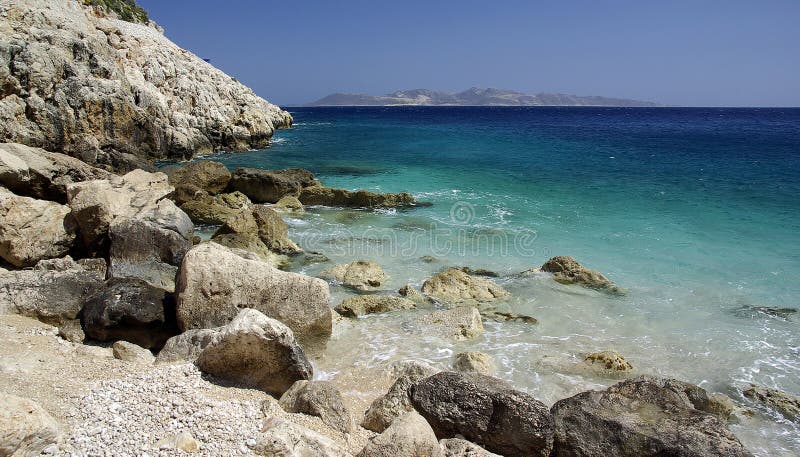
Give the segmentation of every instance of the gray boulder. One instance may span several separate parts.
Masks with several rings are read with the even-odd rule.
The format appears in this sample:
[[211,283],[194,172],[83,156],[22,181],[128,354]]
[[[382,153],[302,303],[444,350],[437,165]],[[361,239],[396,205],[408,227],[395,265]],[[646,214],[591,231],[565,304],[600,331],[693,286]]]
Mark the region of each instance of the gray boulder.
[[293,413],[302,413],[322,418],[322,422],[343,433],[350,433],[353,425],[351,416],[344,404],[340,391],[332,383],[325,381],[311,381],[301,380],[294,383],[291,388],[282,395],[279,402],[285,411]]
[[546,406],[531,396],[516,390],[501,380],[484,375],[469,373],[442,372],[420,381],[410,389],[410,398],[415,409],[426,418],[439,438],[451,438],[460,436],[484,446],[488,450],[504,455],[549,456],[553,446],[553,423]]
[[39,199],[49,200],[63,203],[67,202],[66,186],[72,183],[97,179],[107,179],[112,175],[108,172],[91,166],[75,158],[60,153],[48,152],[42,149],[14,143],[0,143],[0,184],[15,193]]
[[77,226],[71,215],[70,207],[53,202],[18,196],[0,188],[0,258],[17,267],[32,267],[40,260],[61,257],[69,253],[75,247]]
[[175,306],[174,297],[165,290],[154,287],[143,280],[132,278],[114,279],[108,281],[103,290],[89,299],[83,308],[83,324],[86,335],[93,339],[101,341],[112,341],[123,340],[150,349],[160,349],[168,339],[178,334],[177,324],[175,318]]
[[196,362],[200,370],[223,379],[243,385],[256,387],[274,395],[283,395],[296,381],[312,379],[313,369],[303,350],[295,340],[292,331],[282,323],[266,316],[254,309],[242,309],[231,322],[212,335],[207,345],[200,351]]
[[155,359],[153,355],[150,351],[135,344],[125,341],[117,341],[112,346],[112,351],[115,358],[123,361],[147,365],[152,364]]
[[292,329],[304,343],[328,339],[332,330],[331,312],[328,305],[329,293],[328,286],[324,281],[299,274],[280,271],[261,261],[242,257],[235,252],[218,244],[211,242],[194,246],[185,256],[179,271],[176,290],[177,302],[176,312],[179,326],[182,331],[199,328],[209,328],[225,325],[233,319],[242,307],[252,308],[282,322]]
[[257,203],[275,203],[285,196],[297,196],[303,188],[319,184],[309,170],[295,168],[280,170],[266,170],[251,168],[239,168],[234,171],[228,188],[241,192]]
[[707,397],[703,389],[681,381],[643,376],[617,384],[604,391],[588,391],[557,402],[551,410],[555,428],[555,456],[562,456],[651,456],[673,455],[678,456],[752,456],[720,419],[695,407],[705,405]]
[[440,457],[440,448],[435,434],[424,418],[414,411],[410,411],[397,418],[388,428],[379,435],[373,438],[358,455],[358,457],[397,457],[401,456]]
[[225,166],[221,163],[208,160],[199,160],[182,166],[170,168],[166,172],[168,176],[170,184],[176,188],[189,185],[198,187],[211,195],[215,195],[220,193],[226,189],[231,178],[231,174]]
[[456,438],[439,440],[442,451],[442,457],[501,457],[498,455],[490,452],[475,444],[465,440]]
[[396,418],[414,409],[411,403],[408,393],[410,387],[426,376],[417,374],[419,375],[405,375],[398,377],[386,394],[376,399],[365,413],[361,423],[361,427],[380,433],[387,429]]
[[282,269],[286,269],[291,263],[289,257],[272,252],[258,237],[251,234],[244,234],[233,233],[229,234],[222,234],[212,237],[211,241],[222,246],[229,248],[243,256],[246,251],[247,258],[252,258],[263,262],[275,268]]
[[489,279],[470,275],[457,268],[451,268],[435,275],[423,283],[422,292],[437,299],[447,302],[458,302],[470,300],[481,301],[489,301],[509,295],[507,291]]
[[324,279],[336,281],[347,287],[364,292],[378,290],[388,278],[383,269],[379,264],[368,261],[355,261],[350,263],[336,265],[322,272],[319,276]]
[[393,311],[415,309],[416,307],[415,303],[405,298],[399,297],[376,295],[363,295],[346,299],[334,308],[338,313],[346,317],[356,317],[368,314],[380,313],[384,313]]
[[61,430],[59,425],[52,416],[37,403],[28,399],[6,394],[0,393],[0,452],[0,456],[20,457],[39,456],[45,448],[52,444],[58,443],[61,437]]
[[162,349],[158,352],[155,363],[160,364],[183,362],[196,362],[201,351],[211,342],[214,335],[219,332],[221,327],[210,329],[196,329],[188,330],[167,340]]
[[261,434],[257,437],[256,444],[253,449],[256,454],[271,457],[353,457],[349,452],[332,440],[312,430],[276,417],[271,417],[264,421]]

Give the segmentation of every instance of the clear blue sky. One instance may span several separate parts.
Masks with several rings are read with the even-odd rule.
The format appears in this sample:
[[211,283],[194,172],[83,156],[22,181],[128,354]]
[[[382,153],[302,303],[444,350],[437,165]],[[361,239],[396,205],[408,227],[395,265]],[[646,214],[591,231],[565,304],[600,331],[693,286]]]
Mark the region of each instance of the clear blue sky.
[[668,104],[698,106],[800,106],[800,0],[586,1],[441,1],[257,0],[139,0],[170,38],[253,88],[259,95],[282,105],[303,104],[334,92],[381,94],[400,89],[425,88],[455,92],[472,86],[506,88],[529,92],[557,92],[650,100]]

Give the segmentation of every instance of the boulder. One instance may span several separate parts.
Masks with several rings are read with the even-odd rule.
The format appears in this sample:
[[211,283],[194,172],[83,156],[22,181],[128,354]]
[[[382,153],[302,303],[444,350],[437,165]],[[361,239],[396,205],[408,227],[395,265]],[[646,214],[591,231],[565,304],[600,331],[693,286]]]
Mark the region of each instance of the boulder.
[[76,269],[95,272],[101,277],[105,277],[107,273],[107,264],[105,260],[101,258],[85,258],[74,261],[70,255],[61,258],[41,260],[32,269],[36,271],[54,271],[61,272]]
[[444,338],[459,340],[466,340],[478,337],[482,334],[484,330],[480,313],[476,308],[466,306],[462,306],[447,310],[435,311],[420,317],[414,323],[414,327],[421,331],[439,335]]
[[166,291],[155,287],[142,280],[133,278],[115,278],[106,282],[105,287],[98,293],[87,300],[83,310],[83,324],[86,335],[93,339],[101,341],[111,341],[124,340],[149,349],[160,349],[168,339],[178,334],[177,324],[175,318],[175,304],[174,297]]
[[440,450],[436,435],[424,418],[414,411],[410,411],[397,418],[388,428],[379,435],[370,440],[363,450],[359,453],[357,457],[396,457],[403,456],[440,457]]
[[481,316],[486,319],[490,319],[499,322],[513,322],[527,324],[536,324],[539,322],[535,317],[522,314],[492,310],[487,310],[485,311],[481,311]]
[[58,328],[58,335],[65,340],[71,342],[79,344],[83,344],[86,338],[86,336],[79,319],[63,322]]
[[346,299],[335,308],[338,313],[346,317],[356,317],[376,313],[384,313],[393,311],[415,309],[416,305],[412,301],[405,298],[399,297],[375,295],[363,295]]
[[437,299],[449,302],[459,302],[468,300],[489,301],[509,295],[507,291],[490,280],[485,278],[472,276],[457,268],[451,268],[443,272],[438,273],[423,283],[422,292]]
[[74,268],[63,271],[29,270],[8,272],[0,275],[0,312],[11,312],[35,318],[51,325],[57,326],[77,318],[87,297],[92,296],[103,288],[104,276],[95,270],[88,270],[77,264]]
[[528,394],[516,390],[501,380],[487,376],[473,373],[442,372],[420,381],[410,389],[410,398],[415,409],[426,418],[439,438],[452,438],[460,436],[484,446],[487,450],[504,455],[549,456],[553,446],[553,423],[546,406]]
[[[244,194],[237,192],[216,195],[212,196],[204,191],[199,191],[191,197],[179,204],[181,209],[189,216],[192,221],[199,224],[220,225],[243,211],[252,208],[252,203]],[[181,189],[186,188],[177,188],[176,193]]]
[[612,350],[605,350],[578,357],[553,356],[545,355],[535,363],[542,370],[587,377],[610,379],[622,379],[636,376],[637,372],[631,363],[621,354]]
[[332,331],[331,314],[328,304],[329,294],[328,286],[324,281],[299,274],[280,271],[261,261],[244,258],[233,251],[218,244],[211,242],[195,246],[186,255],[179,271],[177,286],[177,319],[181,331],[198,328],[209,328],[224,325],[234,318],[242,307],[250,307],[284,323],[295,332],[302,341],[309,341],[318,339],[327,340]]
[[427,362],[421,360],[408,359],[391,362],[387,365],[385,371],[387,375],[394,379],[404,376],[409,376],[421,379],[437,373],[441,371]]
[[432,302],[428,297],[426,297],[412,286],[410,284],[406,284],[397,291],[399,295],[418,304],[424,304]]
[[305,211],[303,204],[295,196],[287,195],[283,197],[275,204],[274,209],[278,211],[286,212],[290,212],[301,213]]
[[800,421],[800,398],[789,394],[780,390],[752,384],[752,385],[743,391],[744,396],[780,413],[786,418],[793,421]]
[[252,258],[266,263],[274,268],[285,269],[291,264],[291,260],[286,256],[272,252],[258,237],[251,234],[227,234],[215,235],[210,241],[226,247],[240,254],[246,252],[248,256],[247,258]]
[[97,253],[103,255],[107,252],[109,228],[114,220],[119,217],[142,219],[155,223],[163,228],[178,232],[186,238],[190,238],[193,227],[189,218],[172,205],[164,204],[159,208],[158,202],[175,190],[168,183],[166,174],[160,173],[151,173],[141,170],[135,170],[123,176],[115,176],[109,179],[88,181],[67,185],[67,196],[72,213],[78,225],[83,243],[90,253]]
[[256,454],[271,457],[275,456],[298,457],[353,457],[350,453],[332,440],[312,430],[276,417],[269,417],[264,423],[261,433],[256,440],[256,444],[253,450]]
[[[109,276],[115,278],[140,278],[152,285],[170,291],[174,291],[176,274],[183,257],[192,246],[191,230],[185,231],[186,235],[155,222],[142,218],[117,217],[111,224],[109,229],[110,249],[110,257]],[[175,211],[176,219],[185,217],[185,222],[191,225],[189,218],[169,200],[162,200],[157,206],[166,212]]]
[[249,235],[262,241],[269,250],[281,254],[296,254],[303,251],[288,238],[288,228],[278,213],[272,209],[262,205],[254,205],[251,211],[243,211],[226,221],[217,231],[214,236],[229,234]]
[[188,330],[167,340],[162,349],[158,352],[155,363],[160,364],[183,362],[196,362],[197,358],[202,350],[211,342],[213,336],[219,331],[221,327],[210,329],[196,329]]
[[38,404],[31,400],[3,393],[0,393],[0,442],[0,455],[18,457],[37,456],[41,454],[44,449],[50,445],[58,443],[61,437],[60,427],[53,417]]
[[298,197],[299,201],[304,205],[314,205],[363,208],[393,208],[414,206],[418,204],[412,195],[408,193],[389,193],[381,194],[363,190],[353,192],[348,190],[331,188],[318,186],[306,187],[301,190]]
[[138,24],[119,20],[117,15],[98,5],[128,6],[135,3],[62,0],[28,0],[8,4],[4,11],[0,59],[3,83],[0,110],[0,137],[115,167],[139,165],[146,159],[186,160],[196,154],[267,147],[275,129],[292,125],[291,115],[259,97],[251,90],[202,59],[171,42],[155,24],[150,24],[146,17],[128,19]]
[[360,291],[372,291],[381,287],[388,278],[381,266],[373,262],[367,261],[357,261],[346,264],[338,264],[322,272],[319,276],[324,279],[336,281],[347,287]]
[[465,440],[456,438],[446,439],[440,440],[440,445],[442,452],[442,457],[502,457],[490,452],[475,444]]
[[414,409],[411,403],[408,393],[410,387],[420,380],[428,376],[418,375],[403,375],[397,378],[386,394],[374,400],[369,408],[365,413],[361,423],[361,427],[380,433],[387,429],[396,418]]
[[0,188],[0,258],[17,267],[32,267],[40,260],[61,257],[69,253],[75,245],[77,234],[77,226],[71,215],[70,207],[53,202],[17,196]]
[[351,416],[344,404],[340,391],[332,383],[325,381],[311,381],[301,380],[294,383],[281,397],[279,403],[284,410],[291,413],[302,413],[314,416],[320,417],[323,423],[343,433],[350,433],[353,425]]
[[453,370],[461,372],[471,372],[489,375],[493,375],[496,369],[493,358],[488,354],[481,352],[463,352],[456,355],[453,365]]
[[107,179],[111,176],[109,172],[93,167],[75,158],[60,153],[48,152],[42,149],[14,143],[0,143],[0,184],[15,193],[39,199],[49,200],[61,203],[67,203],[66,186],[71,183],[99,179]]
[[627,456],[657,456],[668,455],[691,456],[752,456],[721,420],[712,414],[697,409],[695,405],[701,406],[708,399],[703,389],[681,381],[643,376],[616,384],[604,391],[588,391],[557,402],[551,410],[555,428],[555,456],[593,456],[601,454],[608,457]]
[[567,256],[558,256],[550,259],[541,266],[540,270],[544,272],[551,273],[556,281],[563,284],[577,284],[587,288],[613,293],[622,293],[621,289],[599,272],[587,268],[577,262],[574,258]]
[[304,169],[295,168],[280,170],[266,170],[251,168],[237,168],[233,174],[229,186],[231,190],[239,191],[246,195],[253,201],[257,203],[276,203],[285,195],[297,196],[304,187],[319,185],[312,172]]
[[152,353],[148,350],[135,344],[125,341],[117,341],[112,346],[113,355],[117,359],[133,363],[148,365],[153,363],[155,359]]
[[173,167],[166,172],[169,178],[169,182],[172,186],[177,187],[189,185],[198,187],[211,195],[215,195],[220,193],[226,189],[231,178],[231,174],[225,166],[221,163],[208,160],[200,160],[178,167]]
[[200,370],[223,379],[243,385],[256,387],[273,395],[283,395],[296,381],[312,379],[313,369],[303,350],[295,340],[293,333],[287,326],[276,320],[268,317],[254,309],[245,308],[229,323],[212,335],[207,345],[200,351],[196,362]]

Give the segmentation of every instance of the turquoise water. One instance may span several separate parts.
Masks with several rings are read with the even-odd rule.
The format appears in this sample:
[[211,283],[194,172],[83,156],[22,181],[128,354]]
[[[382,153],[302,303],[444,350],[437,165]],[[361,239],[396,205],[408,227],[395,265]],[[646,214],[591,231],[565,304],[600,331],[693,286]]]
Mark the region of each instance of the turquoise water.
[[[587,352],[613,348],[625,354],[639,371],[682,378],[728,395],[744,406],[753,406],[738,392],[751,381],[800,394],[800,316],[796,313],[785,319],[741,310],[745,306],[799,307],[800,292],[800,109],[489,108],[397,107],[392,108],[300,108],[291,110],[296,122],[292,129],[278,132],[268,150],[213,156],[230,167],[282,168],[296,166],[312,169],[327,186],[388,192],[407,191],[434,206],[401,211],[343,211],[318,208],[288,219],[291,235],[303,248],[322,252],[336,262],[366,259],[379,261],[391,277],[387,292],[409,283],[417,285],[448,264],[496,270],[513,297],[498,306],[538,317],[538,326],[487,322],[484,337],[472,342],[455,343],[412,332],[409,314],[374,316],[342,324],[317,370],[334,380],[358,379],[357,371],[407,357],[424,358],[445,368],[459,350],[481,350],[496,356],[500,376],[551,404],[559,398],[614,382],[555,372],[538,363],[544,355],[576,360]],[[624,297],[610,297],[583,289],[558,285],[543,275],[517,279],[515,273],[538,266],[553,255],[569,255],[602,272],[629,291]],[[755,417],[731,428],[758,455],[797,455],[800,451],[799,426],[760,409]],[[314,275],[331,264],[303,266],[302,271]],[[350,293],[333,287],[334,303]]]

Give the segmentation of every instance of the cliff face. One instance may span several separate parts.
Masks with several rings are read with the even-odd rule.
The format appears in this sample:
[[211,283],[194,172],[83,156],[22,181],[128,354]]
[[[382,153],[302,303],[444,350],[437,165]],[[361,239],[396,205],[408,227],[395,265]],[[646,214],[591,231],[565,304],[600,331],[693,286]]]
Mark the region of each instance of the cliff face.
[[141,159],[182,159],[216,150],[240,150],[266,146],[275,129],[290,126],[293,119],[288,113],[254,94],[251,90],[191,53],[180,48],[164,36],[154,23],[145,24],[122,21],[101,7],[86,6],[83,0],[0,0],[0,141],[15,142],[73,155],[86,161],[123,168]]

